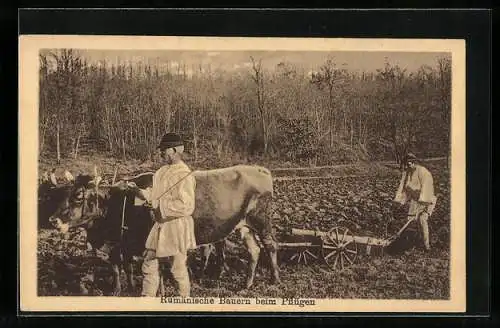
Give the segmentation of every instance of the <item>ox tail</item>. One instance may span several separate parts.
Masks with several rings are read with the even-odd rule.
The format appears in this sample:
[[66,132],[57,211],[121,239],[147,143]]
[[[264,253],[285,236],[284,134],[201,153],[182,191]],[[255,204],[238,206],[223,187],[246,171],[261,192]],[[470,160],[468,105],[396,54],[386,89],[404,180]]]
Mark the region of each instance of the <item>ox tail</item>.
[[258,233],[264,240],[269,239],[276,240],[273,230],[272,217],[272,192],[268,192],[258,195],[254,195],[249,199],[248,204],[246,216],[250,227],[257,231]]

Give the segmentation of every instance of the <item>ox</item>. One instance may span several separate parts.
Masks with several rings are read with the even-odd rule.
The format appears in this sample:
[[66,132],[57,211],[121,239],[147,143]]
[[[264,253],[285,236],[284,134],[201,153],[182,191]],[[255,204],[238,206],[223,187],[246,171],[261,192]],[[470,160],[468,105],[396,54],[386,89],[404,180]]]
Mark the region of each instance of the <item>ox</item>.
[[50,228],[49,217],[59,208],[61,203],[65,200],[69,193],[72,187],[72,183],[58,184],[54,175],[52,179],[46,178],[44,177],[39,185],[38,190],[38,220],[39,228]]
[[[195,195],[196,201],[194,214],[195,234],[198,245],[215,244],[219,249],[228,235],[238,228],[250,256],[246,288],[252,287],[260,253],[260,249],[257,237],[261,241],[271,261],[272,281],[276,283],[280,282],[277,260],[277,244],[272,227],[271,205],[273,193],[273,185],[271,173],[268,169],[257,166],[239,165],[220,169],[199,171],[192,171],[197,183]],[[119,294],[121,289],[119,277],[120,265],[124,265],[130,287],[133,287],[132,260],[134,256],[141,256],[144,250],[144,244],[153,223],[150,213],[141,203],[145,199],[144,194],[152,185],[153,173],[144,173],[134,178],[121,181],[111,187],[97,188],[91,186],[91,176],[78,176],[73,187],[64,189],[65,197],[49,220],[57,228],[62,231],[77,227],[86,227],[88,241],[95,249],[107,243],[111,246],[110,259],[114,274],[114,294]]]

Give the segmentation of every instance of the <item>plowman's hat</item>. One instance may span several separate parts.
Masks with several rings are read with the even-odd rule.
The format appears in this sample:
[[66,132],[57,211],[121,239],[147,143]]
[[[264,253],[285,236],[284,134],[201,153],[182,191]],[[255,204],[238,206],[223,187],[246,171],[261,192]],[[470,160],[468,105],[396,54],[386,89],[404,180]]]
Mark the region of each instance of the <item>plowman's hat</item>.
[[406,161],[414,161],[418,160],[418,159],[415,154],[414,154],[410,152],[410,154],[409,152],[406,156]]
[[163,136],[159,145],[157,148],[163,151],[169,148],[173,148],[178,146],[182,146],[183,144],[182,138],[178,134],[174,133],[168,133]]

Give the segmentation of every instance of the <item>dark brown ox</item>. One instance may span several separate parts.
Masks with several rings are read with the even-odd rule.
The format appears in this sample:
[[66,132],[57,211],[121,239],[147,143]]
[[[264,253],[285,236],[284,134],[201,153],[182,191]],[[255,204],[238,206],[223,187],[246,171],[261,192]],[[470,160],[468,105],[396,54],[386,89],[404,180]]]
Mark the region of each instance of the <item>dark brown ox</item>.
[[[277,260],[277,244],[272,227],[271,205],[273,193],[273,183],[270,171],[264,167],[240,165],[214,170],[196,171],[192,173],[196,180],[196,203],[193,215],[195,226],[195,234],[198,245],[216,244],[220,246],[228,235],[239,228],[250,257],[246,287],[252,287],[255,275],[255,271],[260,254],[260,249],[257,238],[261,241],[271,261],[272,271],[272,282],[280,282]],[[67,192],[67,196],[56,211],[50,218],[50,222],[61,231],[81,226],[87,229],[87,239],[95,249],[105,243],[113,245],[110,257],[114,270],[114,294],[120,293],[119,265],[123,264],[128,277],[129,286],[133,287],[132,260],[134,256],[141,256],[144,250],[144,244],[152,225],[152,220],[149,212],[145,207],[140,205],[144,190],[151,188],[153,173],[145,173],[132,179],[119,182],[111,187],[99,189],[89,186],[91,177],[79,176],[73,188]]]

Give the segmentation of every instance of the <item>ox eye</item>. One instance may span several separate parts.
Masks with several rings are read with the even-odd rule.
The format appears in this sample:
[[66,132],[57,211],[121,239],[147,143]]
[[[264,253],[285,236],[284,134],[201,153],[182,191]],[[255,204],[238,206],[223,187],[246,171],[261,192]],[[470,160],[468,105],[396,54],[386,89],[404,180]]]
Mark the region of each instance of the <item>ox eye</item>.
[[83,194],[78,194],[74,196],[73,201],[75,203],[79,204],[83,202]]
[[73,198],[76,199],[83,199],[84,197],[84,191],[80,189],[78,190],[74,193],[74,194]]

